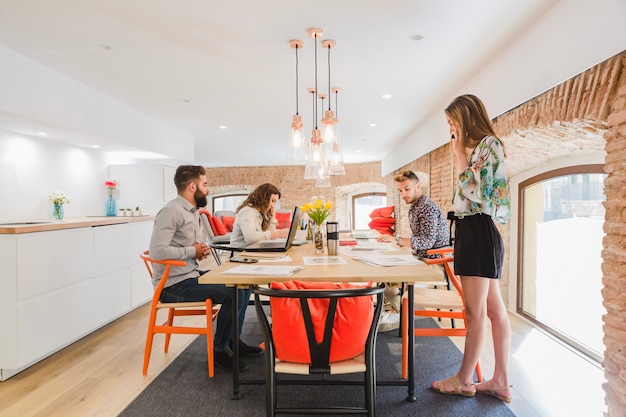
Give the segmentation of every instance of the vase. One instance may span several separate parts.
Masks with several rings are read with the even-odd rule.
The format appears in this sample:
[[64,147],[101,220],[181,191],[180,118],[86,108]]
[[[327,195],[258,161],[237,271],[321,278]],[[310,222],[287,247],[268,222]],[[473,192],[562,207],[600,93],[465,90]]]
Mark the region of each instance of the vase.
[[56,220],[62,220],[64,217],[64,207],[62,203],[54,203],[53,210],[53,218]]
[[315,252],[316,254],[320,254],[324,253],[323,240],[323,236],[322,225],[316,224],[316,222],[313,226],[313,240],[315,248]]
[[116,201],[111,194],[106,201],[106,216],[116,216],[117,212]]

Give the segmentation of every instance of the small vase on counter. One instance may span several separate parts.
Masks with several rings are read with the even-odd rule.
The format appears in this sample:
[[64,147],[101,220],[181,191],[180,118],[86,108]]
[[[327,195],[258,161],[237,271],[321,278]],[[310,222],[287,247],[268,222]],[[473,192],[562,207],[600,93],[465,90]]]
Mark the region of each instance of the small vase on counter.
[[63,204],[59,203],[54,203],[53,206],[53,218],[56,220],[62,220],[64,217],[64,208]]
[[112,193],[109,193],[108,199],[106,201],[106,216],[116,216],[117,214],[117,208],[115,199],[113,197]]

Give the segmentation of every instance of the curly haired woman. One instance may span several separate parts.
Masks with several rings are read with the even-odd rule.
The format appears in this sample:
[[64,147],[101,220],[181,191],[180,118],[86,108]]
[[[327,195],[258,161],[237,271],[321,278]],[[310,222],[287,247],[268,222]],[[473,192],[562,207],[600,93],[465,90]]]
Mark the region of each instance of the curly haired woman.
[[263,240],[281,238],[286,238],[288,233],[289,229],[277,229],[277,222],[275,214],[276,210],[276,204],[281,197],[281,194],[277,187],[269,183],[266,183],[259,186],[249,194],[246,200],[237,208],[230,242],[230,246],[235,247],[245,247]]

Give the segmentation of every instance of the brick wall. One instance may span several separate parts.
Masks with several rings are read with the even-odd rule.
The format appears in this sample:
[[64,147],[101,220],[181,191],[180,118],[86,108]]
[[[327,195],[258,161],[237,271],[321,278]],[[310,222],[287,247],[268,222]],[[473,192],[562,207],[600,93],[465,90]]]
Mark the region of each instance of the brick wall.
[[606,348],[604,357],[606,402],[608,407],[607,417],[626,416],[626,277],[625,273],[626,259],[626,107],[626,53],[621,53],[615,65],[616,84],[614,97],[610,101],[610,110],[607,120],[608,130],[605,135],[607,152],[605,170],[608,176],[605,182],[606,201],[604,205],[606,210],[604,228],[606,235],[603,241],[602,264],[604,290],[602,292],[606,314],[603,318],[604,324],[604,343]]
[[349,195],[377,187],[383,187],[380,162],[371,163],[355,164],[346,165],[346,175],[331,178],[331,187],[315,187],[315,181],[304,181],[304,166],[285,166],[214,168],[207,168],[207,179],[211,194],[218,194],[235,191],[251,191],[258,185],[268,182],[278,187],[282,194],[280,205],[282,209],[291,209],[296,205],[300,205],[311,201],[315,197],[323,197],[334,202],[334,207],[328,219],[340,222],[340,229],[349,229],[349,216],[347,205]]
[[[606,350],[604,358],[607,417],[626,417],[626,276],[623,271],[626,264],[626,158],[626,54],[625,51],[496,118],[493,123],[497,133],[505,144],[507,153],[507,175],[512,176],[553,159],[570,154],[606,150],[605,215],[603,250],[603,302],[607,313],[603,318]],[[379,163],[346,165],[347,176],[332,178],[332,188],[315,188],[314,181],[303,181],[304,167],[208,168],[207,173],[211,190],[215,193],[245,188],[250,189],[264,182],[273,182],[283,193],[282,208],[309,201],[314,195],[322,195],[337,202],[337,207],[345,207],[349,194],[361,189],[378,186],[387,188],[388,203],[396,206],[396,216],[400,218],[400,231],[405,236],[410,232],[406,219],[408,207],[398,197],[393,177],[400,171],[410,169],[426,179],[427,194],[446,212],[450,210],[452,191],[456,180],[447,144],[381,178]],[[500,229],[505,243],[506,256],[501,284],[503,293],[507,293],[510,280],[508,275],[510,230],[508,225]],[[347,211],[342,208],[332,215],[341,222],[347,222]]]

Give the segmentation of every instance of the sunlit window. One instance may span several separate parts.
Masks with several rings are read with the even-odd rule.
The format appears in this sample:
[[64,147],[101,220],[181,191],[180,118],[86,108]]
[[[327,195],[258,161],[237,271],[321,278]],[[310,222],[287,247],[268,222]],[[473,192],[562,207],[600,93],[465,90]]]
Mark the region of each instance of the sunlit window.
[[370,193],[364,193],[352,196],[352,229],[369,229],[368,223],[372,220],[369,216],[372,211],[377,208],[386,207],[387,203],[387,198],[385,193],[377,192]]
[[219,195],[212,197],[212,207],[214,212],[222,210],[229,211],[235,211],[243,201],[247,198],[248,194],[239,194]]
[[602,283],[601,258],[604,216],[603,182],[605,177],[601,165],[587,165],[552,171],[530,179],[520,184],[520,250],[518,263],[520,280],[520,291],[518,297],[518,311],[545,329],[587,355],[600,361],[604,350],[602,339],[602,316],[604,312],[601,293]]

